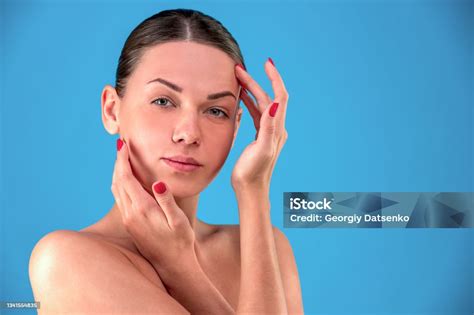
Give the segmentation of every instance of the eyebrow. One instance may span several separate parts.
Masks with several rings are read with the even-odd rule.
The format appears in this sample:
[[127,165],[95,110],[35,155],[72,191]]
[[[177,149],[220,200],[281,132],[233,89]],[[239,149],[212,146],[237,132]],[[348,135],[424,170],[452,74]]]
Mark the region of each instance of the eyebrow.
[[[171,82],[161,78],[156,78],[146,83],[148,84],[158,82],[180,93],[183,91],[183,88]],[[207,97],[208,100],[214,100],[223,97],[227,96],[231,96],[235,99],[236,99],[235,95],[232,92],[228,91],[223,91],[217,93],[209,94]]]

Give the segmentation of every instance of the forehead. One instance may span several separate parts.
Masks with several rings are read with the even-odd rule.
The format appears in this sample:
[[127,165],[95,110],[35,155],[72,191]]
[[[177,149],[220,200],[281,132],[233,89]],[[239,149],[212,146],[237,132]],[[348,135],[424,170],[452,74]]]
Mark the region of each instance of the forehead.
[[227,87],[236,82],[234,68],[235,62],[225,53],[219,49],[211,46],[192,42],[181,42],[170,42],[153,46],[146,49],[135,68],[130,79],[133,77],[137,84],[143,85],[157,77],[161,77],[172,81],[178,83],[185,88],[189,86],[209,85]]

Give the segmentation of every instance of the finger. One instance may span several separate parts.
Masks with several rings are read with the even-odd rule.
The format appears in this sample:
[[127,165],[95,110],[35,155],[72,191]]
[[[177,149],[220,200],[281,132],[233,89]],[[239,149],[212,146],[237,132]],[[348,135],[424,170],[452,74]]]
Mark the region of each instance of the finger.
[[[118,178],[117,172],[118,166],[118,159],[116,159],[114,166],[114,170],[113,172],[111,190],[113,194],[113,195],[123,219],[125,219],[128,215],[127,210],[130,206],[130,200],[127,195],[126,197],[123,193],[121,188],[120,190],[120,182]],[[119,142],[117,142],[117,151],[119,148]]]
[[235,70],[237,78],[243,85],[248,91],[254,95],[257,101],[258,107],[260,110],[260,112],[263,112],[268,104],[271,102],[271,98],[269,96],[260,86],[250,75],[250,74],[241,67],[237,65]]
[[120,192],[116,183],[113,183],[111,187],[111,190],[113,194],[115,201],[116,202],[122,217],[122,219],[125,219],[127,216],[127,209],[122,201],[121,193]]
[[[134,222],[140,222],[145,219],[153,219],[157,221],[157,226],[161,226],[167,222],[165,214],[152,195],[145,190],[133,173],[129,158],[128,144],[118,138],[117,145],[117,161],[118,189],[122,199],[125,199],[125,206],[127,207],[126,220],[131,220],[130,225],[134,225]],[[142,232],[144,231],[135,231],[135,233]]]
[[266,110],[262,115],[260,128],[258,137],[256,141],[262,143],[266,152],[273,154],[275,150],[275,146],[277,141],[276,132],[276,126],[277,111],[280,104],[274,101],[271,105],[267,106]]
[[277,69],[271,61],[268,58],[264,65],[264,69],[271,82],[272,88],[274,92],[274,101],[279,103],[281,105],[287,103],[288,99],[288,93],[285,86],[282,78]]
[[117,139],[117,148],[119,149],[117,153],[117,174],[120,186],[124,191],[130,201],[131,207],[139,211],[143,214],[146,215],[148,211],[158,207],[154,199],[142,186],[133,173],[129,158],[129,145],[120,139]]
[[243,90],[242,90],[240,95],[243,102],[249,111],[254,123],[254,125],[257,131],[259,130],[260,124],[261,113],[260,111],[251,97]]
[[168,222],[169,227],[174,230],[189,221],[186,216],[176,203],[173,195],[164,182],[155,182],[152,187],[153,192],[156,200],[163,211],[165,215]]
[[274,101],[279,103],[279,117],[277,120],[277,132],[281,132],[284,128],[286,119],[286,115],[287,107],[289,96],[283,81],[277,69],[274,65],[272,61],[268,58],[264,66],[265,71],[271,82],[273,91],[275,96]]

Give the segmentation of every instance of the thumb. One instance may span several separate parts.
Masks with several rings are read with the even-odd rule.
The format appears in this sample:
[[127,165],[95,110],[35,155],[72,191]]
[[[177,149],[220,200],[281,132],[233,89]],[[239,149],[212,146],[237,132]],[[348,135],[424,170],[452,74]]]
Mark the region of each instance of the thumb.
[[165,183],[160,181],[161,182],[156,182],[152,185],[154,196],[158,203],[161,208],[165,214],[170,228],[174,229],[189,220],[188,219],[183,212],[176,203],[174,197],[170,191],[166,186]]
[[274,102],[269,106],[268,105],[261,117],[261,121],[259,131],[259,138],[261,137],[265,147],[269,148],[273,148],[276,130],[276,114],[279,104],[280,103]]

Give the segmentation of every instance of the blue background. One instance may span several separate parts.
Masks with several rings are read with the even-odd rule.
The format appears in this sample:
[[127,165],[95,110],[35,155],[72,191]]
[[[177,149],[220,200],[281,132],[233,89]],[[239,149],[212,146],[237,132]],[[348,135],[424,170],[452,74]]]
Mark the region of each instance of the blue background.
[[[284,78],[290,97],[286,124],[289,136],[274,172],[271,190],[272,222],[286,233],[292,244],[299,269],[306,314],[370,313],[471,314],[474,309],[473,229],[283,229],[283,191],[473,191],[474,5],[472,1],[302,1],[297,3],[281,2],[175,2],[87,1],[2,1],[1,6],[1,226],[1,301],[33,301],[28,275],[28,259],[33,246],[46,233],[59,229],[80,229],[100,219],[114,203],[110,187],[115,155],[115,137],[107,134],[100,119],[100,94],[104,84],[113,84],[119,53],[128,34],[143,19],[161,10],[180,7],[198,9],[220,20],[239,42],[249,71],[272,96],[270,85],[262,65],[270,55]],[[201,195],[198,217],[210,223],[238,223],[238,211],[230,182],[230,172],[241,151],[255,136],[250,116],[246,113],[236,144],[219,176]]]

